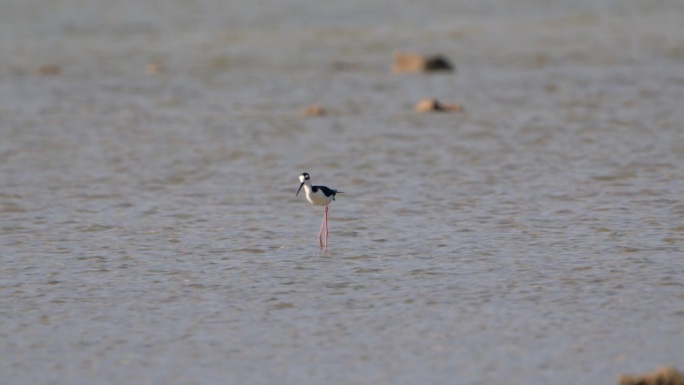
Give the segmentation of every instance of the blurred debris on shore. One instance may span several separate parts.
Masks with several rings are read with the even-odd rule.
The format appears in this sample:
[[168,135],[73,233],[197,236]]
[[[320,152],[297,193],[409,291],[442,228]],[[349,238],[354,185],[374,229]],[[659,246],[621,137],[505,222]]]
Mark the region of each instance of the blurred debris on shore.
[[392,72],[395,73],[418,72],[454,72],[455,68],[449,60],[449,59],[444,56],[439,54],[426,56],[418,54],[407,53],[400,51],[395,51],[393,57]]
[[415,109],[418,112],[459,112],[463,110],[462,105],[457,103],[442,103],[434,98],[427,98],[420,101],[416,104]]
[[35,74],[39,76],[55,76],[60,74],[61,72],[61,68],[59,65],[53,64],[44,64],[35,70]]
[[301,110],[300,112],[300,116],[307,117],[312,117],[323,116],[327,114],[327,112],[323,107],[316,105],[309,105]]
[[167,70],[166,69],[163,64],[156,62],[150,62],[146,67],[145,71],[147,74],[154,75],[163,73]]
[[678,372],[674,367],[663,366],[649,373],[642,375],[621,375],[618,381],[619,385],[684,385],[684,373]]

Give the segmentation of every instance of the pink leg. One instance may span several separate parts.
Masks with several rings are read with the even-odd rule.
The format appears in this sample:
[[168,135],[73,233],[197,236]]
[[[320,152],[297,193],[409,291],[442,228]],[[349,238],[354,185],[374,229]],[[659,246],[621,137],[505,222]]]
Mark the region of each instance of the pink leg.
[[[320,247],[323,247],[322,236],[323,229],[326,224],[327,216],[327,212],[324,216],[319,232],[318,236]],[[327,207],[326,208],[327,210]]]
[[327,251],[328,241],[328,208],[326,205],[324,217],[325,227],[325,251]]

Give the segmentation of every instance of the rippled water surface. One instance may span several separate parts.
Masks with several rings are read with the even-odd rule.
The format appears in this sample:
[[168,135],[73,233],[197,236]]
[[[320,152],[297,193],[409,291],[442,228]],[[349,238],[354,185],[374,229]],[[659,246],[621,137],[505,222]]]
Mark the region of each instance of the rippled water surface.
[[[267,384],[490,384],[608,384],[623,372],[640,373],[664,364],[684,366],[684,65],[684,10],[678,1],[449,1],[320,3],[305,0],[235,4],[219,1],[26,1],[0,3],[0,382],[10,384]],[[454,75],[392,75],[389,70],[393,50],[447,54],[459,68]],[[317,183],[344,191],[330,207],[330,250],[321,252],[316,237],[323,210],[296,196],[299,173],[307,171]],[[419,114],[412,107],[425,96],[464,105],[461,113]],[[302,118],[298,111],[310,104],[323,105],[328,115]]]

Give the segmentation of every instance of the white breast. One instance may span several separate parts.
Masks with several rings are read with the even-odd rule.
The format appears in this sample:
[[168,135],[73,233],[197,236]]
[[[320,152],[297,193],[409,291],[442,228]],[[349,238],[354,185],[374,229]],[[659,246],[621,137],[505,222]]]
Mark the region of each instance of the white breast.
[[319,189],[314,193],[310,187],[305,185],[306,193],[306,197],[309,202],[315,205],[323,206],[327,206],[332,200],[332,196],[328,197]]

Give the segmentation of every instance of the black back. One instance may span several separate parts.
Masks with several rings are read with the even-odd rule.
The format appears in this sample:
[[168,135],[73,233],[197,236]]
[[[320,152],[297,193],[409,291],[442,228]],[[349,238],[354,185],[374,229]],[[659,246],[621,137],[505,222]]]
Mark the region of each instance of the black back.
[[312,186],[312,190],[314,193],[318,191],[320,189],[326,197],[328,197],[332,196],[334,201],[335,195],[336,195],[338,191],[333,189],[331,189],[325,186]]

